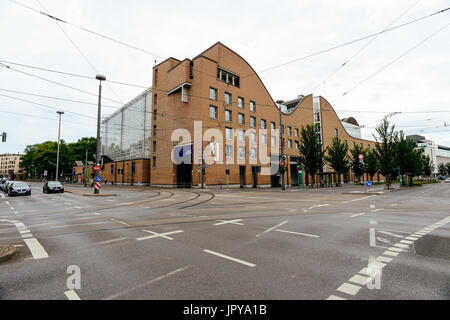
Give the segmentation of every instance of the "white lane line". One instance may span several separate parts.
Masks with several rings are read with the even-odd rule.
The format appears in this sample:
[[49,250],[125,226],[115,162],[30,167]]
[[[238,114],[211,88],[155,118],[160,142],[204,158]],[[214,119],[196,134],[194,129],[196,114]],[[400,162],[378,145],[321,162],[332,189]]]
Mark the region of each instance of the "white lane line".
[[287,220],[285,221],[284,221],[275,226],[268,229],[261,233],[256,235],[256,237],[262,236],[261,235],[269,232],[274,230],[288,222]]
[[318,238],[321,236],[311,234],[296,232],[284,230],[278,229],[277,229],[274,231],[286,233],[299,235],[311,237]]
[[68,299],[69,300],[81,300],[81,299],[78,295],[74,290],[72,290],[68,291],[64,292],[64,293]]
[[401,240],[398,242],[406,244],[412,244],[413,242],[414,241],[406,240]]
[[80,209],[82,208],[78,206],[74,206],[75,207],[73,208]]
[[355,214],[351,216],[351,218],[359,216],[366,214],[364,211],[363,213]]
[[32,239],[24,239],[24,241],[28,247],[34,259],[41,259],[48,258],[48,254],[47,253],[40,243],[34,238],[30,238]]
[[406,248],[409,248],[409,246],[405,244],[397,243],[393,245],[400,248],[408,249]]
[[402,252],[406,250],[399,248],[395,247],[391,247],[389,248],[388,249],[388,250],[398,252]]
[[373,196],[362,197],[364,198],[359,198],[351,200],[340,202],[342,203],[346,203],[351,202],[358,201],[374,197],[377,195],[371,195]]
[[329,206],[329,204],[323,204],[319,205],[314,205],[308,208],[307,210],[309,210],[320,207]]
[[112,300],[119,297],[130,293],[131,292],[144,287],[152,284],[172,276],[177,274],[190,268],[190,266],[187,266],[180,268],[166,274],[158,277],[132,288],[127,289],[114,295],[107,297],[101,300]]
[[222,258],[239,263],[250,267],[255,267],[256,265],[252,263],[242,260],[229,256],[213,251],[205,249],[203,251],[210,254],[215,255]]
[[397,252],[390,251],[386,251],[382,253],[385,255],[392,256],[394,256],[392,257],[398,256],[399,253]]
[[0,193],[0,197],[3,198],[4,198],[6,197],[2,194],[4,193]]
[[11,210],[14,210],[14,207],[10,207]]
[[17,210],[16,212],[15,210],[14,214],[18,214]]
[[376,258],[377,261],[384,262],[388,263],[392,261],[392,258],[384,257],[385,256],[380,256]]
[[338,288],[335,290],[351,295],[356,295],[361,288],[360,286],[354,285],[347,283],[345,283]]
[[124,224],[122,225],[130,226],[128,223],[121,221],[114,221],[117,223]]
[[404,238],[403,236],[396,234],[386,231],[379,231],[377,232],[393,236],[399,238]]
[[348,300],[346,299],[338,296],[332,295],[331,295],[325,300]]
[[10,205],[9,201],[5,201],[5,203],[9,206]]
[[236,219],[234,220],[217,220],[222,222],[212,224],[216,226],[227,224],[243,225],[245,225],[239,222],[243,220],[241,219]]
[[412,232],[401,231],[399,230],[385,229],[380,229],[378,230],[390,231],[400,233],[411,234]]
[[144,237],[136,238],[136,240],[140,241],[154,238],[159,237],[166,238],[164,239],[171,240],[175,240],[172,238],[167,236],[170,235],[185,232],[182,230],[178,230],[170,232],[164,233],[157,233],[152,231],[146,230],[142,230],[142,231],[153,234],[152,236],[148,236]]
[[127,237],[119,237],[121,238],[117,238],[109,240],[103,241],[96,243],[96,245],[108,244],[116,242],[121,241],[128,239]]
[[357,274],[348,280],[351,282],[361,285],[366,285],[370,280],[370,278],[368,277],[362,276],[358,274]]
[[398,205],[398,203],[395,203],[390,205],[393,206],[391,207],[396,206]]
[[100,213],[96,212],[92,214],[96,215],[100,215]]

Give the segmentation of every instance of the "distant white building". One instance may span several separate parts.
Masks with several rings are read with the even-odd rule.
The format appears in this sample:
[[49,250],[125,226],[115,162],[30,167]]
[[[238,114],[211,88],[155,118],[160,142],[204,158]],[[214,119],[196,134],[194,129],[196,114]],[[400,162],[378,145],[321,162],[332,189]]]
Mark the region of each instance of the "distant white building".
[[411,139],[417,143],[417,148],[421,150],[424,154],[429,156],[433,167],[432,173],[436,176],[439,172],[438,167],[439,163],[445,163],[450,162],[450,148],[445,147],[437,145],[434,141],[428,140],[423,136],[417,135],[411,135],[406,137]]
[[341,119],[341,122],[345,129],[349,135],[355,138],[361,139],[361,128],[355,118],[351,117],[347,117],[349,118],[345,118]]

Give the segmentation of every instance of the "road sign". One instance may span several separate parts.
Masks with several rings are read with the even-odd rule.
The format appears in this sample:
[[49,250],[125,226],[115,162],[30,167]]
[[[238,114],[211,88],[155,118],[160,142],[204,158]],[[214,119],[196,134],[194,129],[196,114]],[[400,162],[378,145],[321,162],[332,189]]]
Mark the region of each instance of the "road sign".
[[284,162],[280,162],[280,164],[283,168],[285,163]]
[[44,170],[44,176],[47,176],[48,175],[48,171],[46,170]]
[[370,188],[371,187],[373,183],[370,181],[366,181],[366,186]]
[[100,182],[98,182],[96,181],[94,186],[96,190],[100,190]]
[[100,165],[95,165],[93,168],[94,171],[100,171]]
[[101,182],[102,181],[102,177],[101,176],[97,176],[96,178],[96,182]]
[[359,154],[358,156],[359,160],[363,160],[364,159],[364,155],[363,154]]

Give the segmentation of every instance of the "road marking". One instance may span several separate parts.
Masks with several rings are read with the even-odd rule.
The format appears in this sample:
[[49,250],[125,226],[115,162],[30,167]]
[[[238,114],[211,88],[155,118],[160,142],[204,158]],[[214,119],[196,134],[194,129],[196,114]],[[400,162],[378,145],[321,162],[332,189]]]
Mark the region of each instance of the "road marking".
[[391,247],[389,248],[388,249],[388,250],[398,252],[402,252],[406,250],[399,248],[395,247]]
[[243,220],[241,219],[237,219],[233,220],[217,220],[222,222],[212,224],[216,226],[221,225],[228,224],[243,225],[242,223],[238,223]]
[[41,259],[48,258],[48,255],[44,248],[41,245],[35,238],[30,238],[32,239],[24,239],[24,241],[28,247],[34,259]]
[[96,212],[92,214],[96,215],[100,215],[100,213]]
[[355,214],[351,216],[351,218],[359,216],[366,214],[364,211],[363,213]]
[[405,244],[397,243],[393,245],[400,248],[406,248],[404,249],[409,248],[409,246]]
[[158,237],[160,237],[164,238],[168,240],[174,240],[173,238],[166,236],[168,235],[180,233],[185,232],[182,230],[178,230],[170,232],[164,233],[157,233],[152,231],[146,230],[142,230],[142,231],[153,234],[152,236],[148,236],[144,237],[136,238],[136,240],[140,241]]
[[379,231],[377,232],[393,236],[399,238],[404,238],[403,236],[395,234],[390,232],[384,231]]
[[190,268],[190,266],[187,266],[180,268],[166,274],[158,277],[132,288],[127,289],[121,292],[103,299],[101,300],[112,300],[119,297],[130,293],[131,292],[141,288],[145,286],[149,285],[167,278],[177,274]]
[[420,238],[416,237],[409,236],[404,238],[407,240],[410,240],[415,241],[419,239]]
[[347,300],[347,299],[339,297],[340,296],[331,295],[325,300]]
[[124,240],[129,239],[126,237],[119,237],[121,238],[117,238],[109,240],[103,241],[96,243],[96,245],[108,244]]
[[323,204],[319,205],[314,205],[308,208],[307,210],[309,210],[320,207],[329,206],[329,204]]
[[290,231],[278,229],[277,229],[274,231],[286,233],[299,235],[311,237],[318,238],[320,237],[318,235],[308,234],[306,233],[302,233]]
[[351,282],[362,285],[366,285],[370,280],[370,278],[368,277],[362,276],[358,274],[357,274],[348,280]]
[[351,202],[358,201],[374,197],[377,195],[371,195],[373,196],[362,197],[364,198],[359,198],[351,200],[340,202],[342,203],[346,203]]
[[242,260],[225,255],[217,252],[205,249],[203,251],[210,254],[215,255],[219,257],[245,265],[251,267],[255,267],[256,265],[252,263]]
[[390,251],[386,251],[382,253],[389,256],[398,256],[399,253],[397,252]]
[[78,295],[74,290],[72,290],[68,291],[64,292],[64,293],[69,300],[81,300],[81,299]]
[[268,229],[261,233],[256,235],[256,237],[258,237],[264,234],[274,230],[283,225],[287,223],[289,221],[285,220],[287,221],[282,222],[275,226]]
[[14,207],[10,207],[11,210],[14,210]]
[[355,285],[347,283],[345,283],[338,288],[335,290],[351,295],[356,295],[361,288],[360,286]]
[[16,212],[15,210],[14,214],[18,214],[17,210]]
[[122,225],[130,226],[128,223],[121,221],[114,221],[117,223],[124,224]]
[[80,209],[82,208],[78,206],[74,206],[75,207],[73,208]]
[[5,203],[9,206],[10,205],[9,201],[5,201]]
[[397,203],[393,203],[395,204],[391,204],[391,206],[397,206],[399,204]]
[[0,193],[1,198],[5,198],[6,197],[2,194],[4,193]]
[[380,229],[378,230],[390,231],[400,233],[411,234],[412,232],[401,231],[399,230],[385,229]]
[[412,244],[413,242],[414,241],[405,240],[401,240],[398,242],[406,244]]
[[384,257],[385,256],[380,256],[376,258],[377,261],[384,262],[388,263],[392,261],[392,258]]

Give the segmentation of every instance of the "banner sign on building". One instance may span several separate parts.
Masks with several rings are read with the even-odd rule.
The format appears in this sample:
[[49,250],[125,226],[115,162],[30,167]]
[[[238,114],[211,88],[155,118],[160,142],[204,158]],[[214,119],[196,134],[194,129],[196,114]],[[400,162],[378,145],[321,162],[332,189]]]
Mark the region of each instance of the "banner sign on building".
[[192,144],[188,144],[190,145],[184,145],[182,146],[178,145],[173,148],[173,153],[172,157],[173,162],[177,165],[184,163],[185,164],[190,164],[193,162],[191,161],[192,155]]

